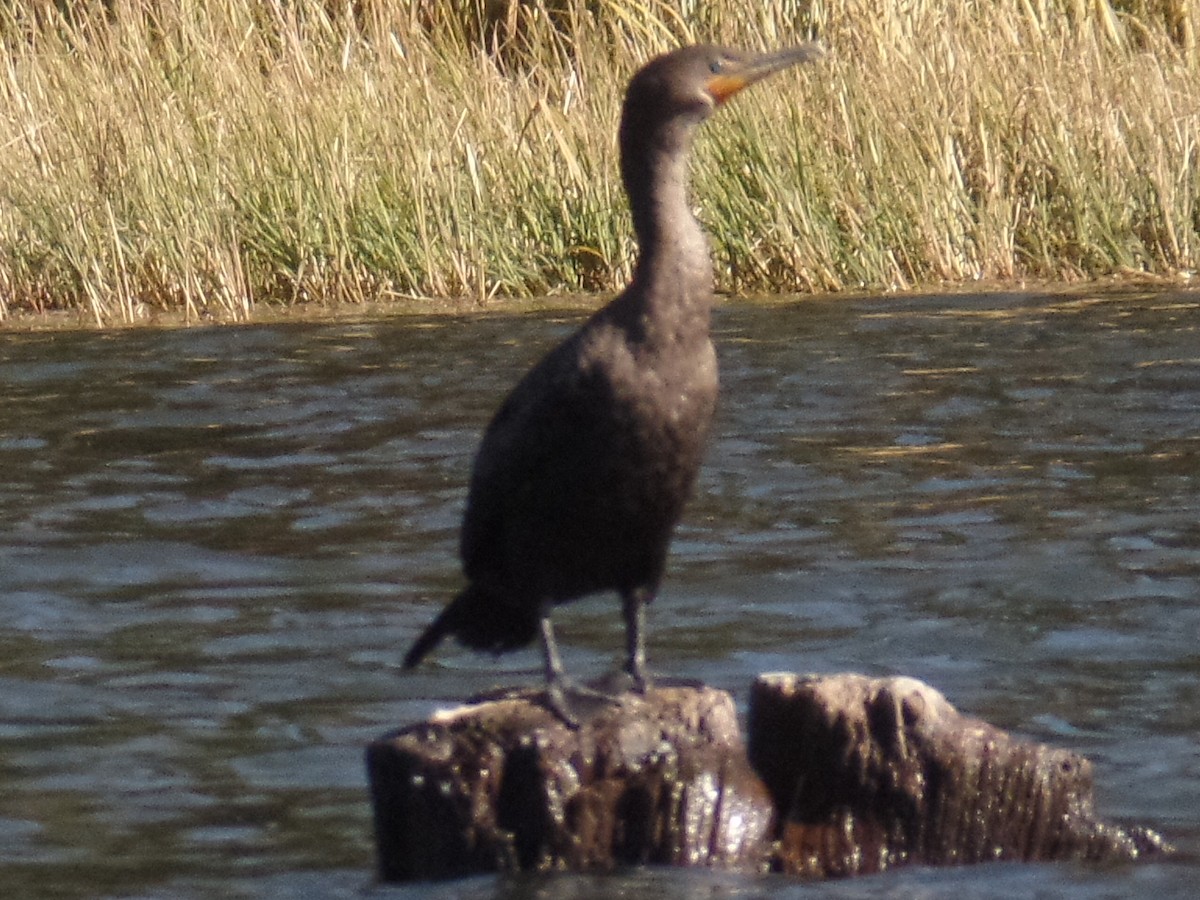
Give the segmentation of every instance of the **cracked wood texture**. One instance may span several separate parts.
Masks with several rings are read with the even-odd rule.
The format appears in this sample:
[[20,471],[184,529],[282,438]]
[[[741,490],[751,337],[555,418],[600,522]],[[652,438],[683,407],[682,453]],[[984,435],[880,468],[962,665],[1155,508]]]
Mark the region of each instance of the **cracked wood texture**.
[[774,870],[811,878],[873,873],[906,864],[949,865],[998,860],[1129,860],[1170,849],[1156,833],[1099,821],[1093,810],[1091,763],[1075,754],[1013,737],[986,723],[960,715],[937,691],[914,679],[777,674],[760,676],[751,690],[748,752],[730,695],[706,686],[656,687],[643,696],[625,695],[619,703],[596,702],[575,731],[549,712],[539,691],[509,691],[474,701],[378,739],[367,750],[380,878],[386,882],[444,878],[499,871],[604,871],[627,865],[660,864],[756,872]]

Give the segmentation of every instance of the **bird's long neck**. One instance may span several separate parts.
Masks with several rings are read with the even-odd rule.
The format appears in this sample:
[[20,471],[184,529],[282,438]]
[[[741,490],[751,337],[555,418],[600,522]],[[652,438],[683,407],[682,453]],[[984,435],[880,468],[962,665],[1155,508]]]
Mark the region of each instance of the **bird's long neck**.
[[690,209],[688,163],[694,123],[681,120],[651,125],[627,109],[621,132],[622,172],[640,251],[629,293],[638,296],[645,318],[673,331],[707,333],[712,296],[712,269],[707,239]]

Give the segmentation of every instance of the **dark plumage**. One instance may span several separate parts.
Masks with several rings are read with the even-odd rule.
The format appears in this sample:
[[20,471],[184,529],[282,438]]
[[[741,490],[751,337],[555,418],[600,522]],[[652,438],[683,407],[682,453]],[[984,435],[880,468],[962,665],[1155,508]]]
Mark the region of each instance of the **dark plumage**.
[[415,642],[403,664],[412,668],[447,634],[472,648],[501,652],[526,645],[541,634],[552,702],[561,713],[563,674],[549,618],[553,606],[597,591],[616,590],[621,596],[628,637],[626,669],[641,690],[645,687],[642,611],[659,589],[671,536],[691,492],[702,458],[718,394],[717,362],[709,334],[712,275],[707,241],[689,206],[687,160],[695,128],[732,94],[778,70],[821,54],[816,44],[758,57],[715,46],[690,47],[656,58],[639,71],[629,84],[620,129],[622,173],[641,253],[630,286],[539,362],[518,383],[488,426],[475,462],[459,549],[469,583]]

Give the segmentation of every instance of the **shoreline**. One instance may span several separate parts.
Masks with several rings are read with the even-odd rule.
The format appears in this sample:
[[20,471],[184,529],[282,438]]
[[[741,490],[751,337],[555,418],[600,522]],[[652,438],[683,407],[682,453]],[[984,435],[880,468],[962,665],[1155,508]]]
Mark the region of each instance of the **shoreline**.
[[[133,321],[99,323],[85,310],[17,311],[0,320],[0,335],[88,331],[101,332],[181,329],[185,328],[370,322],[384,319],[542,315],[564,314],[584,316],[595,311],[614,297],[615,293],[579,293],[529,297],[495,298],[481,305],[476,299],[409,298],[395,301],[381,301],[255,305],[245,318],[204,317],[198,320],[173,310],[148,310]],[[1127,297],[1179,293],[1196,295],[1196,306],[1200,308],[1200,280],[1189,275],[1166,276],[1139,274],[1069,281],[1001,280],[919,286],[905,290],[850,290],[818,293],[740,294],[718,293],[716,308],[743,303],[767,308],[816,301],[854,301],[887,296],[899,302],[916,298],[947,297],[977,297],[981,295],[1016,295],[1073,298],[1081,300],[1118,301]]]

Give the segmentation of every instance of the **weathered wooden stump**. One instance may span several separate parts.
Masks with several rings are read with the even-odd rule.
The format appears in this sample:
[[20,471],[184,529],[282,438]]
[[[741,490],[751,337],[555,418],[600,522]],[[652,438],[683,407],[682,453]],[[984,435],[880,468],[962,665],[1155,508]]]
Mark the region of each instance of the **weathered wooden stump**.
[[820,877],[873,873],[904,864],[951,865],[1000,860],[1129,860],[1167,847],[1158,835],[1143,828],[1126,829],[1098,820],[1093,809],[1092,764],[1078,754],[1014,737],[982,721],[960,715],[938,691],[912,678],[870,678],[859,675],[821,676],[761,675],[752,688],[749,721],[749,757],[771,792],[780,813],[774,833],[779,843],[774,865],[786,873]]
[[372,743],[366,754],[374,804],[380,875],[385,880],[443,877],[490,871],[599,870],[641,863],[748,869],[765,866],[774,807],[761,781],[750,768],[742,747],[733,699],[726,693],[708,688],[659,687],[642,697],[627,694],[620,704],[600,703],[596,713],[573,731],[538,702],[541,692],[523,692],[445,712]]
[[752,690],[747,754],[730,695],[708,687],[657,687],[644,697],[628,695],[619,704],[599,703],[577,731],[567,727],[541,704],[536,690],[487,697],[378,739],[367,750],[381,879],[389,881],[453,877],[492,871],[595,871],[636,864],[699,866],[742,871],[773,870],[814,877],[869,873],[904,864],[946,865],[1001,859],[1129,859],[1168,848],[1154,832],[1105,824],[1093,815],[1090,763],[1071,753],[1013,738],[988,724],[961,716],[937,691],[911,678],[871,679],[858,675],[818,676],[762,675]]

